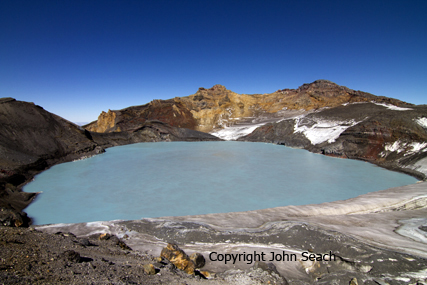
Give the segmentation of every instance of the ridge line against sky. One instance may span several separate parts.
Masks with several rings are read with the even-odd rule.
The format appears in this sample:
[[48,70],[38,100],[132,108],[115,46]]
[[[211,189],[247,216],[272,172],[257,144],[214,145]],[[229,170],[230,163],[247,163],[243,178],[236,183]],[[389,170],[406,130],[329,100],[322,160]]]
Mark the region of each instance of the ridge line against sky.
[[240,94],[269,93],[286,88],[295,88],[318,79],[326,79],[347,87],[416,104],[427,104],[427,16],[427,1],[272,1],[227,1],[219,0],[181,1],[159,0],[154,1],[70,0],[54,1],[0,0],[0,97],[13,97],[19,100],[34,102],[47,110],[74,122],[88,122],[96,120],[101,111],[145,104],[154,99],[166,99],[194,94],[199,87],[209,88],[216,84],[224,85],[228,89]]

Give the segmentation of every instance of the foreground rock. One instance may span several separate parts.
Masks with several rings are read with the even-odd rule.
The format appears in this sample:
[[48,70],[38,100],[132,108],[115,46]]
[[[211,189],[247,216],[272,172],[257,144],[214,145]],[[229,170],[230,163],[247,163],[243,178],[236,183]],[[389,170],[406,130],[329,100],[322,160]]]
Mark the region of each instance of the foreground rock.
[[160,256],[165,258],[174,264],[178,269],[182,270],[188,274],[193,275],[195,274],[195,270],[196,266],[195,264],[186,253],[182,250],[175,244],[168,243],[168,245],[164,248],[163,249],[160,255]]
[[[152,255],[146,253],[127,250],[123,250],[112,238],[100,240],[98,234],[83,238],[70,233],[57,232],[53,234],[49,234],[37,231],[32,228],[13,228],[0,226],[0,279],[3,284],[208,284],[212,285],[221,284],[268,284],[267,281],[279,279],[262,270],[227,272],[210,280],[206,280],[204,276],[199,274],[193,275],[187,274],[165,259],[160,261]],[[282,282],[272,284],[286,284]]]

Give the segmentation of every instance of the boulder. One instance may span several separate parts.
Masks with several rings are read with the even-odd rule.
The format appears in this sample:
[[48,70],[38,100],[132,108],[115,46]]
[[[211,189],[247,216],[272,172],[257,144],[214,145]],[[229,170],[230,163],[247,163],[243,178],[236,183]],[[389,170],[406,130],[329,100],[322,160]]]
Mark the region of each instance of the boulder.
[[203,255],[199,253],[194,253],[190,255],[190,260],[195,264],[195,268],[202,268],[205,264],[205,259]]
[[0,225],[4,226],[17,227],[26,227],[30,224],[30,220],[27,216],[26,213],[0,207]]
[[188,255],[175,244],[168,243],[167,247],[163,248],[161,252],[161,257],[165,258],[175,265],[178,269],[182,270],[191,275],[193,275],[196,273],[194,271],[196,267],[195,265]]

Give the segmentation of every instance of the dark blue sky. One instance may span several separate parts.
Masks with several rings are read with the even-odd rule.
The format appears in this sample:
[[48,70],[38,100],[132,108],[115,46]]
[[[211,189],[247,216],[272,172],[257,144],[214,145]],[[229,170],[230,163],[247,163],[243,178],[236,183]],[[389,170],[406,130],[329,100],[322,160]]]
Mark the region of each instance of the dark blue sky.
[[165,99],[193,94],[200,87],[208,88],[220,83],[236,93],[268,93],[285,88],[294,88],[317,79],[327,79],[350,88],[400,99],[415,104],[427,104],[427,1],[268,1],[222,1],[218,0],[180,1],[132,1],[128,0],[42,1],[0,0],[0,97],[13,97],[19,100],[34,102],[48,110],[74,122],[95,120],[101,111],[144,104],[154,99]]

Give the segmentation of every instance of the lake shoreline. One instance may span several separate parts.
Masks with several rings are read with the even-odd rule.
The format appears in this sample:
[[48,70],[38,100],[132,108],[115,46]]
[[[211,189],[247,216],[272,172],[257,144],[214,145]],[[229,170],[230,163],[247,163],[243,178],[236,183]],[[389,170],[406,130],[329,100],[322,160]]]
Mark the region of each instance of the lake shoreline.
[[[317,278],[326,282],[337,280],[349,282],[354,276],[360,280],[386,281],[395,280],[425,280],[427,276],[420,268],[427,265],[425,249],[420,255],[419,248],[425,248],[425,243],[414,240],[410,237],[397,233],[397,229],[405,226],[399,220],[416,221],[427,217],[425,198],[427,192],[427,181],[406,186],[383,190],[342,201],[337,201],[318,205],[290,206],[247,212],[216,214],[197,216],[171,217],[133,221],[122,221],[31,227],[30,231],[34,228],[48,239],[57,232],[74,232],[79,239],[95,234],[110,233],[123,238],[126,243],[137,252],[148,254],[148,259],[156,257],[168,241],[175,241],[189,254],[196,251],[208,256],[212,251],[239,253],[246,251],[271,252],[294,249],[298,252],[306,251],[321,252],[331,250],[345,260],[334,264],[316,263],[275,262],[280,274],[287,279],[289,284],[317,284]],[[234,281],[245,280],[253,273],[253,267],[241,263],[233,267],[213,261],[206,265],[207,270],[218,273],[222,272]],[[149,277],[143,272],[137,276],[147,284],[153,280],[171,280],[180,281],[185,280],[189,284],[230,284],[223,279],[201,280],[177,274],[165,274],[169,279],[163,279],[159,276]],[[96,261],[103,259],[108,260],[111,256],[98,253],[95,249],[90,258]],[[388,244],[397,241],[386,237],[393,235],[397,240],[406,242],[407,246],[401,248]],[[207,233],[214,238],[209,242],[197,241],[195,237]],[[355,251],[344,253],[343,248],[363,248],[368,257]],[[385,193],[392,194],[388,202],[384,202],[381,197],[371,198]],[[262,237],[278,235],[282,238],[277,242]],[[360,262],[373,267],[367,272],[359,266]],[[359,210],[351,212],[349,205],[355,201]],[[329,265],[339,271],[327,275]],[[396,271],[393,267],[404,264],[404,271]],[[60,247],[51,249],[53,254],[61,254]],[[405,189],[410,189],[420,192],[411,196]],[[331,209],[335,209],[338,204],[340,213],[331,214]],[[412,253],[406,249],[415,246],[418,250]],[[138,268],[142,266],[134,262],[130,268]],[[407,277],[406,273],[422,277]],[[22,264],[27,264],[27,260],[21,259]],[[124,260],[128,254],[122,252]],[[300,241],[308,244],[294,244]],[[8,229],[1,226],[1,231]],[[414,260],[407,264],[407,259]],[[368,227],[360,227],[366,223]],[[329,244],[328,240],[336,241]],[[200,231],[193,230],[200,227]],[[289,235],[290,239],[284,236]]]
[[[320,276],[322,281],[345,280],[352,276],[360,280],[397,281],[403,278],[413,281],[415,277],[404,277],[419,271],[423,279],[427,278],[427,272],[421,271],[427,264],[427,251],[425,245],[427,241],[427,233],[421,230],[422,226],[427,224],[427,181],[370,193],[346,200],[313,205],[287,206],[254,211],[190,216],[152,218],[130,221],[110,221],[75,224],[63,224],[36,226],[37,230],[52,234],[56,232],[71,232],[82,238],[105,233],[115,235],[123,239],[134,250],[158,256],[162,248],[170,242],[176,243],[189,254],[196,252],[202,253],[207,261],[203,269],[218,274],[233,270],[250,271],[254,263],[240,262],[229,264],[209,259],[209,254],[213,252],[224,254],[242,254],[251,252],[279,254],[284,251],[298,255],[298,261],[280,262],[272,262],[280,274],[291,284],[316,284],[316,278]],[[330,251],[339,257],[340,262],[324,261],[300,262],[303,252],[322,254]],[[424,233],[425,241],[419,238],[419,233]]]
[[[300,150],[270,144],[233,142],[212,142],[198,143],[176,142],[174,143],[142,143],[113,148],[101,156],[59,165],[42,174],[33,182],[23,189],[28,192],[43,191],[36,202],[27,209],[27,213],[36,218],[34,224],[39,225],[53,223],[75,223],[119,219],[129,220],[144,217],[175,216],[246,211],[291,205],[315,204],[348,199],[365,193],[414,183],[416,179],[406,175],[383,170],[375,166],[358,161],[337,159]],[[65,205],[62,201],[69,201]]]

